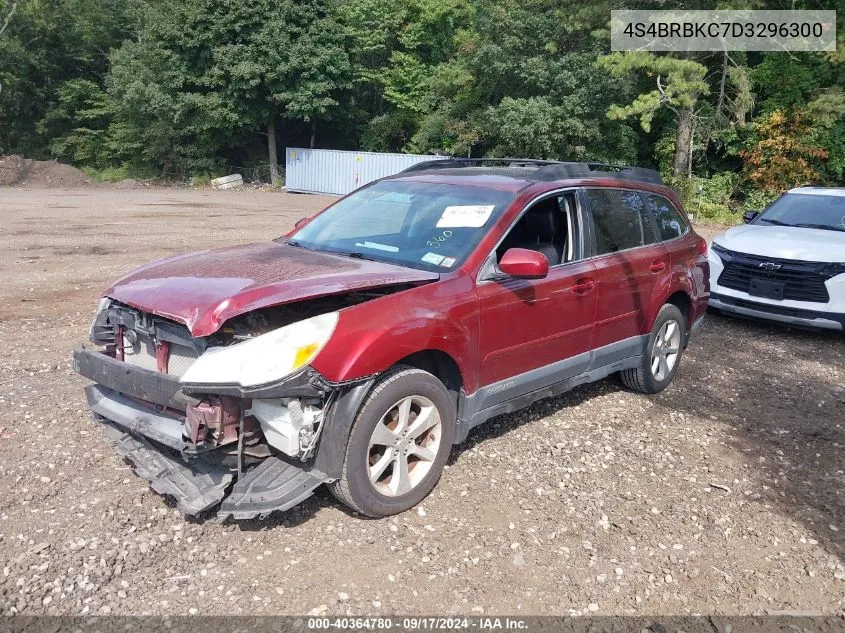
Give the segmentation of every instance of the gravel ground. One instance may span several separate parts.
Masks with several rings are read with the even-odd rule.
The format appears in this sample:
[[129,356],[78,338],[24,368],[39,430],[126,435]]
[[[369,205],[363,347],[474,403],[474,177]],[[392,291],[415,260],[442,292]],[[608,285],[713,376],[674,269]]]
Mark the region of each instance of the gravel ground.
[[330,199],[277,193],[99,189],[50,191],[0,189],[0,228],[7,246],[0,253],[0,403],[7,413],[0,422],[0,613],[227,614],[483,614],[689,614],[845,613],[845,459],[845,336],[803,332],[712,315],[692,343],[673,387],[656,397],[633,395],[612,378],[490,421],[454,450],[440,484],[421,506],[394,518],[367,521],[348,512],[323,490],[291,512],[237,525],[186,520],[124,465],[88,418],[80,378],[69,369],[71,347],[84,341],[99,291],[112,279],[139,264],[172,253],[274,237]]

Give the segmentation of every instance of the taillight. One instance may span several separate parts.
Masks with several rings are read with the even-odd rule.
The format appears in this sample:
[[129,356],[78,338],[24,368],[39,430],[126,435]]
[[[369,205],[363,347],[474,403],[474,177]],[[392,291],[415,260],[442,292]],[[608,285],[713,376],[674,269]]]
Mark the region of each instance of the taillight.
[[697,250],[700,255],[706,255],[708,251],[708,245],[707,241],[703,238],[699,236],[697,244]]

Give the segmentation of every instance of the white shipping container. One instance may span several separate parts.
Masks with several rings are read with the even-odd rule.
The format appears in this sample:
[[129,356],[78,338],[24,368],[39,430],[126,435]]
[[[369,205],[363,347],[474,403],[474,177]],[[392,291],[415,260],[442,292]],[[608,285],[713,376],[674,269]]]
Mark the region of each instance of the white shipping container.
[[372,181],[395,174],[419,162],[437,159],[437,156],[425,155],[403,154],[296,148],[286,148],[285,186],[288,191],[299,192],[344,195]]

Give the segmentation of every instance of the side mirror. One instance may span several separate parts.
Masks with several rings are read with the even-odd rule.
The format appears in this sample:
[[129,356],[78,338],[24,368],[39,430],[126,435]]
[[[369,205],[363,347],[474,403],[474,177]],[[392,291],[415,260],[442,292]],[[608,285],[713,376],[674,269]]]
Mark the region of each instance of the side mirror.
[[747,224],[753,221],[760,213],[760,211],[747,211],[743,213],[743,222]]
[[303,217],[296,221],[294,228],[298,229],[299,228],[300,228],[309,222],[311,218],[309,217]]
[[539,279],[547,276],[549,269],[549,262],[545,255],[533,250],[518,248],[511,248],[506,251],[498,265],[499,270],[503,273],[513,278],[524,279]]

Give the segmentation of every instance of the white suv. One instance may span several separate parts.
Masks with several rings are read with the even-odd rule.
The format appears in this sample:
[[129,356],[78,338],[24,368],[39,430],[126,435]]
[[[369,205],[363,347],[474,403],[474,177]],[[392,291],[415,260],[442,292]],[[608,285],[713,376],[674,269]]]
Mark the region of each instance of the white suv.
[[709,305],[721,311],[799,326],[845,331],[845,188],[800,187],[787,192],[761,213],[747,212],[744,217],[746,225],[732,228],[713,239],[709,253],[711,291]]

